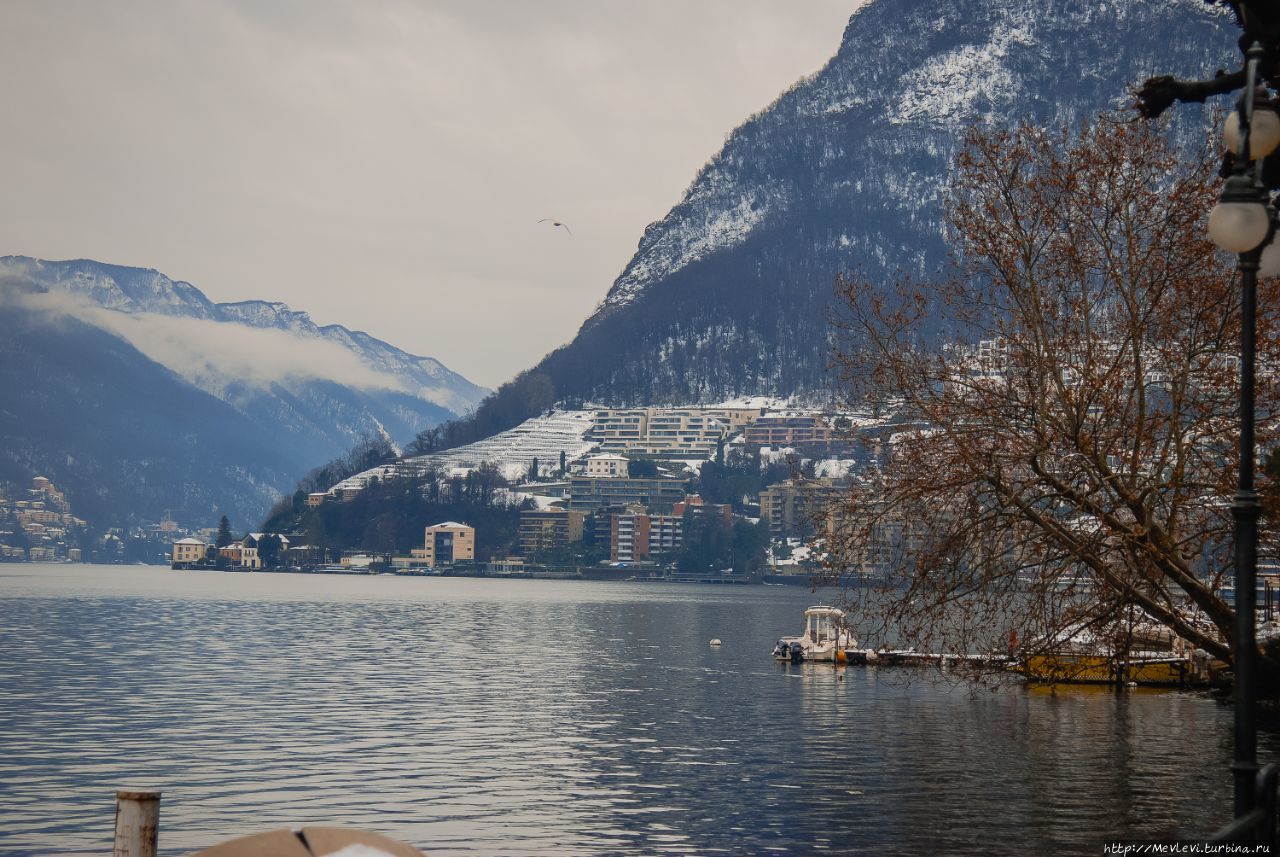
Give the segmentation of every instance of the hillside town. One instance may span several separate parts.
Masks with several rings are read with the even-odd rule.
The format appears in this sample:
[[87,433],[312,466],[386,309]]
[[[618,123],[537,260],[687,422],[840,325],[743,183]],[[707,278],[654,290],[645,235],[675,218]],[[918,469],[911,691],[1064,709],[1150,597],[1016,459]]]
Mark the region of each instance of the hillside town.
[[[876,440],[888,425],[885,419],[755,404],[713,407],[604,409],[552,412],[483,442],[430,455],[398,459],[296,498],[297,512],[279,532],[252,532],[238,539],[188,537],[174,540],[171,557],[174,568],[274,569],[356,573],[442,574],[704,580],[712,582],[808,582],[822,564],[809,545],[829,527],[848,477],[875,454]],[[366,543],[339,546],[308,538],[320,516],[358,515],[357,504],[397,484],[412,484],[417,499],[431,495],[441,504],[460,498],[479,477],[496,479],[494,496],[516,520],[503,537],[471,521],[418,520],[418,542],[404,551]]]
[[187,528],[168,513],[159,520],[134,525],[127,528],[96,525],[76,514],[69,494],[45,476],[35,476],[26,488],[0,485],[0,562],[21,563],[46,563],[155,564],[171,560],[174,540],[189,536],[211,539],[214,529]]
[[65,494],[44,476],[35,476],[29,487],[18,496],[6,496],[0,492],[0,561],[54,562],[79,562],[85,558],[80,542],[87,527],[87,522],[75,516]]

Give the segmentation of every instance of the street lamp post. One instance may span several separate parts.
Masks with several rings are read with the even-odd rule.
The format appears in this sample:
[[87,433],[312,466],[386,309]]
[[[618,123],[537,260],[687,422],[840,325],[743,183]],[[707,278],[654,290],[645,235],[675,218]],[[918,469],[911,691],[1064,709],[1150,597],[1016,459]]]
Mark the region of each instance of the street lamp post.
[[1217,245],[1237,254],[1241,278],[1240,431],[1237,487],[1232,506],[1235,528],[1234,562],[1236,613],[1234,665],[1235,689],[1233,778],[1234,782],[1234,815],[1239,820],[1255,809],[1258,766],[1256,757],[1257,731],[1255,712],[1257,689],[1256,596],[1257,528],[1260,506],[1254,483],[1255,438],[1255,397],[1254,380],[1257,279],[1265,251],[1275,232],[1273,211],[1268,205],[1268,195],[1258,180],[1261,161],[1280,142],[1280,120],[1273,111],[1255,110],[1257,69],[1264,52],[1256,42],[1247,53],[1244,90],[1237,111],[1229,117],[1225,136],[1228,147],[1235,153],[1234,169],[1209,220],[1210,237]]
[[1234,781],[1234,813],[1239,818],[1252,809],[1255,803],[1254,786],[1257,774],[1255,705],[1257,693],[1256,596],[1257,524],[1259,513],[1258,495],[1254,489],[1254,372],[1256,313],[1256,281],[1261,250],[1256,249],[1239,255],[1241,278],[1240,442],[1238,481],[1232,507],[1235,524],[1236,625],[1234,738],[1235,750],[1232,766]]

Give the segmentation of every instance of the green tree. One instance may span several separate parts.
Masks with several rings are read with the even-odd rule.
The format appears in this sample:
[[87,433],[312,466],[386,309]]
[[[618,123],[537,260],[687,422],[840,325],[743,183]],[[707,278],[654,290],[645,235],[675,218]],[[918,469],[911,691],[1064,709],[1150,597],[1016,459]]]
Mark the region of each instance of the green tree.
[[696,512],[690,508],[684,516],[682,548],[676,560],[677,569],[685,572],[720,573],[730,569],[734,575],[754,576],[760,573],[765,563],[765,550],[769,543],[768,527],[762,522],[755,524],[742,519],[727,521],[716,515]]
[[758,448],[734,450],[725,456],[725,462],[707,461],[701,466],[698,486],[700,494],[710,502],[733,505],[739,511],[744,510],[744,499],[758,495],[759,491],[769,483],[764,480],[772,471],[762,470]]
[[264,568],[273,568],[278,566],[283,545],[278,535],[271,533],[267,533],[258,541],[258,555]]
[[766,562],[765,552],[770,542],[769,526],[763,521],[752,523],[746,520],[738,519],[733,523],[731,553],[731,566],[736,574],[753,578],[763,573]]
[[228,517],[224,515],[220,519],[215,543],[218,548],[229,546],[234,540],[234,537],[232,533]]
[[632,459],[627,462],[628,477],[633,478],[653,478],[658,476],[658,472],[656,463],[650,460],[642,459]]
[[25,550],[30,547],[30,539],[20,523],[15,520],[13,523],[13,530],[8,535],[6,539],[7,544],[11,547]]

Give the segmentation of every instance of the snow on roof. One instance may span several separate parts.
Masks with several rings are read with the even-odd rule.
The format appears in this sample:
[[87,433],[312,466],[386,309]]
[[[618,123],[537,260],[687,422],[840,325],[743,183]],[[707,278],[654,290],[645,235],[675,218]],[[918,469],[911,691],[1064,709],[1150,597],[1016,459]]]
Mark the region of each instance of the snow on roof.
[[453,529],[462,528],[473,529],[469,524],[450,521],[446,521],[438,524],[433,525],[428,529],[449,528]]
[[712,409],[728,409],[732,408],[751,409],[772,409],[782,407],[787,404],[788,400],[764,396],[751,396],[728,400],[713,405],[703,406]]
[[858,466],[856,461],[845,459],[824,459],[816,462],[814,472],[817,477],[837,478],[838,479],[847,477]]
[[[253,532],[248,535],[256,541],[260,541],[265,535],[269,535],[268,533],[260,532]],[[275,534],[281,542],[287,544],[289,540],[287,537],[281,534]]]

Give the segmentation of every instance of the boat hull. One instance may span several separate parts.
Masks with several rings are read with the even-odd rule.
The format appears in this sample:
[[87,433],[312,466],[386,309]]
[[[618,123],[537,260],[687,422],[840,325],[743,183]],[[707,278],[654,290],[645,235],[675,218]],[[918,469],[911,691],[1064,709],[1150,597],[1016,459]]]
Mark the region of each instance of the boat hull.
[[[780,643],[790,644],[797,641],[802,647],[803,661],[822,662],[847,662],[848,652],[857,646],[857,640],[850,635],[843,634],[840,643],[836,645],[829,641],[815,644],[804,637],[792,638],[783,638]],[[794,659],[788,654],[775,654],[775,660],[782,662]]]
[[1084,683],[1111,684],[1132,682],[1140,685],[1179,686],[1187,683],[1192,667],[1190,659],[1182,657],[1152,658],[1134,658],[1125,663],[1106,656],[1065,654],[1050,654],[1028,657],[1021,668],[1028,680],[1050,683]]

